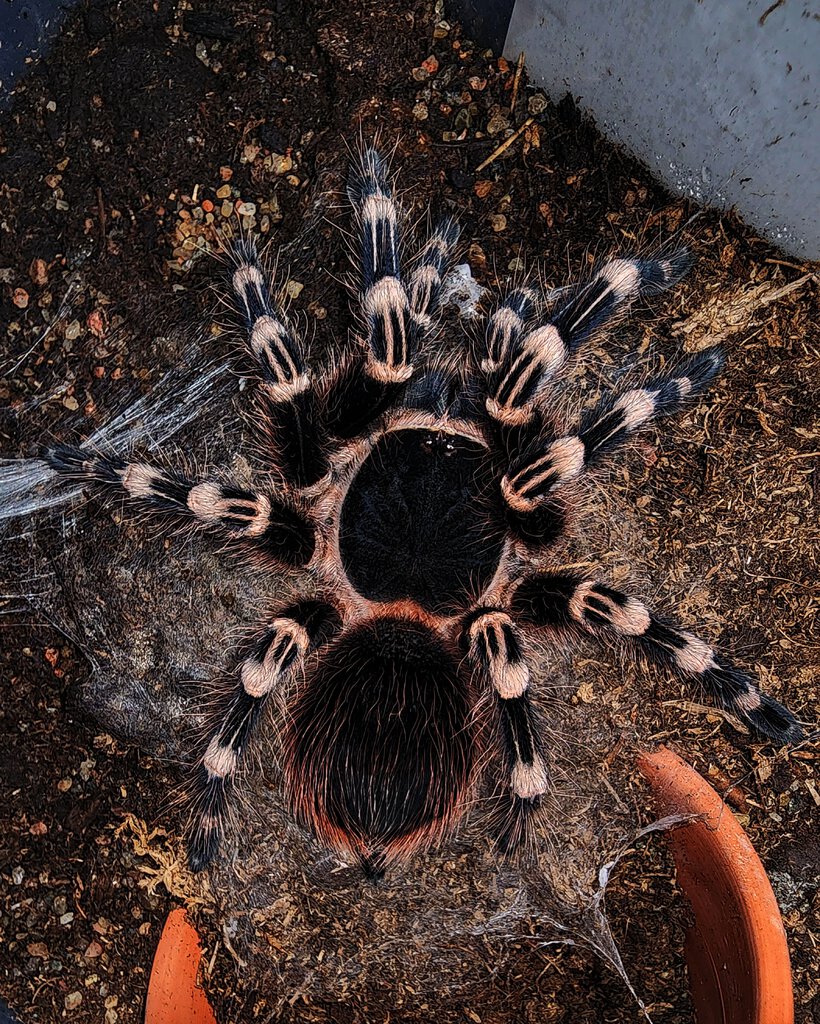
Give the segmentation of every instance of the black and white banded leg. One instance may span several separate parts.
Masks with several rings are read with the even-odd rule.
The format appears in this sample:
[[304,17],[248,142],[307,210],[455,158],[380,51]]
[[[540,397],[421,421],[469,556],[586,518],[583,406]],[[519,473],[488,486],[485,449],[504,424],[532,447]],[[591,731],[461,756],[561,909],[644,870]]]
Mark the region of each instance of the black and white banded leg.
[[301,343],[271,297],[265,270],[252,243],[241,240],[234,249],[235,268],[232,275],[232,284],[247,336],[247,344],[259,370],[260,382],[256,397],[259,409],[258,431],[264,449],[286,481],[298,489],[309,487],[325,477],[329,469],[327,449],[321,429],[311,371],[306,364]]
[[366,329],[366,340],[368,348],[367,371],[372,378],[387,385],[407,382],[413,371],[413,359],[417,345],[417,326],[412,314],[409,296],[402,278],[401,261],[400,212],[393,198],[392,190],[383,161],[375,150],[367,149],[348,181],[348,192],[359,234],[362,283],[361,305]]
[[508,506],[521,514],[530,513],[546,501],[555,490],[578,477],[628,441],[633,434],[652,420],[678,412],[690,401],[700,396],[723,366],[722,351],[716,347],[694,355],[681,363],[673,373],[650,380],[645,386],[609,395],[583,415],[577,433],[560,437],[537,437],[514,459],[501,482],[502,494]]
[[449,218],[437,226],[428,238],[414,262],[414,267],[409,278],[408,286],[411,314],[415,322],[420,338],[429,335],[433,325],[433,319],[438,309],[443,279],[452,259],[452,252],[459,238],[460,230],[455,221]]
[[520,350],[520,343],[526,332],[527,323],[531,318],[538,304],[538,296],[532,289],[521,287],[513,290],[505,296],[489,318],[484,340],[484,350],[481,354],[480,363],[481,369],[488,374],[495,373],[508,364],[513,353]]
[[432,232],[416,258],[407,283],[402,275],[400,213],[382,160],[376,152],[368,148],[351,174],[347,189],[358,231],[358,255],[361,271],[361,311],[365,330],[364,349],[353,353],[340,365],[324,398],[323,420],[329,435],[346,441],[363,433],[387,408],[401,399],[415,371],[414,359],[421,341],[432,331],[443,279],[460,232],[455,222],[447,218]]
[[626,310],[636,297],[671,287],[683,276],[691,263],[688,254],[682,251],[660,260],[619,259],[608,262],[587,284],[571,288],[546,322],[528,321],[534,307],[528,289],[519,289],[494,313],[488,333],[483,365],[488,374],[486,408],[493,420],[503,427],[519,427],[531,421],[536,415],[538,397],[544,386],[574,353],[597,332]]
[[672,623],[656,616],[638,599],[571,572],[540,573],[525,578],[515,591],[511,606],[517,620],[537,627],[576,628],[595,635],[620,639],[661,666],[671,668],[685,681],[696,686],[712,698],[716,704],[740,720],[754,732],[778,743],[795,743],[803,737],[803,730],[790,712],[771,697],[761,692],[753,679],[718,653],[704,640]]
[[303,566],[311,559],[315,545],[314,529],[298,511],[265,495],[214,480],[194,481],[177,472],[156,467],[141,461],[130,462],[116,457],[107,457],[67,445],[58,445],[44,452],[44,459],[53,469],[69,478],[83,480],[104,490],[123,495],[148,512],[160,515],[181,526],[192,526],[239,545],[252,555],[284,565]]
[[[468,618],[463,628],[462,646],[466,648],[471,662],[484,683],[492,687],[500,714],[502,733],[501,741],[505,757],[512,807],[508,808],[506,834],[523,837],[523,825],[527,816],[538,804],[548,787],[548,779],[532,702],[529,695],[530,674],[520,631],[506,612],[492,609],[480,609]],[[510,817],[516,822],[515,828],[510,828]],[[504,842],[505,849],[511,844]]]
[[270,698],[274,697],[288,678],[300,668],[307,652],[327,642],[339,628],[341,620],[336,610],[323,602],[305,601],[284,611],[270,622],[236,670],[236,682],[195,770],[192,783],[191,810],[187,840],[189,862],[194,871],[201,870],[213,859],[224,831],[232,793],[243,755],[259,723],[261,714]]

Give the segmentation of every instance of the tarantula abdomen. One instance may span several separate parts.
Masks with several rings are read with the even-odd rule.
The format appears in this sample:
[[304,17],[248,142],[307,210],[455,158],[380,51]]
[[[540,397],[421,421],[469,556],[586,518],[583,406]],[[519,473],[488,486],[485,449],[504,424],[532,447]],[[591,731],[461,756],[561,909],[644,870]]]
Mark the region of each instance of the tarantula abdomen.
[[469,676],[459,671],[460,656],[435,632],[433,622],[423,620],[416,606],[407,603],[350,629],[331,646],[290,707],[285,737],[287,792],[298,816],[328,845],[349,849],[374,870],[439,837],[458,813],[473,771],[476,728],[470,717],[473,700]]

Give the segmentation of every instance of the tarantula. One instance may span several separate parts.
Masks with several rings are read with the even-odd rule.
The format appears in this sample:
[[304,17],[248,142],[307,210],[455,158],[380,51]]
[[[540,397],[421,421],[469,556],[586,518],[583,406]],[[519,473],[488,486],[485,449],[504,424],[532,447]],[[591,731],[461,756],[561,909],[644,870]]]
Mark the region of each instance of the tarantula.
[[548,566],[550,549],[565,532],[573,505],[573,482],[626,442],[637,429],[699,397],[723,364],[717,347],[686,358],[674,371],[604,397],[568,429],[549,405],[570,358],[637,298],[671,287],[688,270],[689,254],[677,249],[658,259],[614,259],[585,283],[562,290],[551,309],[531,287],[517,286],[494,308],[481,343],[463,345],[459,366],[435,352],[442,284],[460,231],[449,218],[432,231],[406,272],[402,270],[401,217],[382,158],[369,148],[355,167],[348,182],[361,263],[360,332],[339,364],[324,374],[308,365],[301,342],[275,301],[253,243],[241,241],[233,248],[232,286],[257,381],[255,421],[261,433],[266,475],[257,491],[63,445],[50,448],[46,459],[57,472],[120,492],[149,511],[208,532],[263,566],[308,572],[316,594],[268,615],[235,667],[230,693],[204,741],[196,769],[187,847],[192,868],[201,869],[215,857],[243,755],[271,698],[287,694],[282,738],[285,787],[291,809],[323,844],[352,852],[371,874],[433,842],[460,818],[489,761],[503,780],[502,848],[514,846],[550,785],[542,736],[530,693],[527,633],[555,640],[583,634],[616,639],[696,685],[758,734],[784,744],[802,735],[794,716],[703,640],[651,612],[640,600],[572,569]]

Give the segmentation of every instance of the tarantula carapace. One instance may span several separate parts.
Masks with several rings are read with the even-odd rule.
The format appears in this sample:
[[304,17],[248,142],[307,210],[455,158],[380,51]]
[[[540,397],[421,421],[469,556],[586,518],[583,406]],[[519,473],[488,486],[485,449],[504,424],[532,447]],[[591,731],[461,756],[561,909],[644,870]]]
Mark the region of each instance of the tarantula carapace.
[[500,842],[508,847],[526,831],[527,818],[551,785],[532,697],[527,636],[562,639],[577,633],[617,639],[700,688],[754,731],[779,743],[797,740],[802,732],[792,715],[702,639],[651,613],[641,601],[571,569],[548,566],[550,548],[564,532],[573,503],[573,482],[654,418],[675,412],[702,393],[723,362],[717,348],[684,359],[673,372],[607,395],[567,428],[552,411],[561,373],[582,345],[642,296],[667,288],[683,276],[690,259],[679,249],[657,259],[614,259],[585,283],[560,291],[551,306],[533,289],[517,286],[496,306],[480,345],[465,343],[459,361],[436,352],[441,288],[459,233],[449,219],[432,232],[406,271],[401,267],[401,218],[383,162],[372,148],[358,162],[348,183],[362,270],[360,331],[337,366],[324,373],[307,363],[302,345],[271,295],[268,278],[251,243],[233,247],[232,285],[257,380],[255,416],[267,464],[256,491],[62,445],[46,455],[54,470],[117,490],[152,511],[209,532],[260,563],[308,574],[314,595],[272,612],[237,661],[229,694],[203,742],[195,776],[188,850],[193,868],[203,868],[216,852],[242,757],[272,696],[286,700],[282,738],[285,785],[293,812],[326,844],[353,852],[372,873],[439,838],[460,816],[490,764],[495,764],[505,807]]

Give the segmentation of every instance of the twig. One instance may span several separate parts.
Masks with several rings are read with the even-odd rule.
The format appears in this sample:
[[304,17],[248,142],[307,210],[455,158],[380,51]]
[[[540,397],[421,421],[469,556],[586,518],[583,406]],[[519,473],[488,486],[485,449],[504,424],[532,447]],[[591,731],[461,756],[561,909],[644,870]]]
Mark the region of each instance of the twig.
[[515,107],[524,65],[525,54],[523,50],[519,56],[513,82],[510,106],[510,112],[513,112]]
[[758,23],[761,27],[764,25],[766,20],[769,16],[771,14],[785,3],[785,0],[775,0],[760,17]]
[[510,147],[535,120],[534,116],[530,116],[526,120],[514,133],[497,147],[476,169],[475,173],[480,172],[492,163]]
[[772,258],[766,258],[763,263],[783,266],[804,273],[806,272],[806,266],[780,259]]

